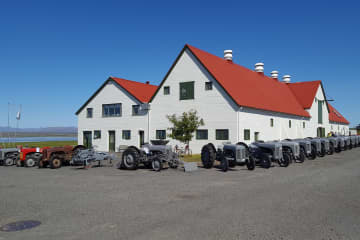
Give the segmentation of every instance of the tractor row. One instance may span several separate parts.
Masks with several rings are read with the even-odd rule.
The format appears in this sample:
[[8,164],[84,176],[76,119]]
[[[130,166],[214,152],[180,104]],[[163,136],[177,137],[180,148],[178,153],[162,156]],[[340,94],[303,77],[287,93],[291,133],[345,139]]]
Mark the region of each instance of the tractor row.
[[220,168],[225,172],[238,165],[243,167],[245,164],[248,170],[254,170],[256,166],[260,166],[264,168],[270,168],[273,162],[277,162],[282,167],[287,167],[290,163],[295,162],[302,163],[306,158],[312,160],[318,157],[323,157],[328,154],[329,155],[360,146],[360,136],[335,136],[325,138],[311,138],[311,137],[303,139],[288,139],[281,141],[267,141],[269,142],[260,141],[254,142],[248,145],[242,142],[237,143],[237,144],[225,143],[215,148],[215,146],[211,143],[204,145],[201,152],[201,160],[204,167],[208,169],[213,167],[215,162],[216,161],[220,162]]

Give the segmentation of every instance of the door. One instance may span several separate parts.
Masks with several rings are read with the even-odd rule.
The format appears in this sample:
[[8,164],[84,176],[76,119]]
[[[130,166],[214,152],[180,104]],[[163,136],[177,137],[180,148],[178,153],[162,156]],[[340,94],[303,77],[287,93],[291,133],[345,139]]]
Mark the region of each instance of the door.
[[92,132],[90,131],[84,131],[83,134],[83,145],[87,148],[91,148],[92,146]]
[[109,152],[115,152],[115,131],[109,131]]
[[139,136],[140,144],[140,148],[143,144],[144,146],[144,140],[145,142],[144,137],[144,131],[139,131]]
[[255,141],[259,141],[259,134],[261,133],[257,132],[256,132],[255,131],[254,136]]

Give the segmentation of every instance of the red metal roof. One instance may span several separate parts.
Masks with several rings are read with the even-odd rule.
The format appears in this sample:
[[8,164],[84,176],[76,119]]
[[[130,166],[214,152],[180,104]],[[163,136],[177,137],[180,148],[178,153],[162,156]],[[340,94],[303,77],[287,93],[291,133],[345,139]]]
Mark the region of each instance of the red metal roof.
[[330,111],[329,116],[329,121],[334,122],[342,123],[346,124],[350,124],[348,120],[343,117],[332,105],[328,103],[329,111]]
[[158,87],[158,86],[145,83],[137,82],[115,77],[109,77],[117,83],[132,95],[141,102],[148,103],[153,95],[156,91]]
[[217,81],[235,102],[240,106],[244,106],[259,109],[277,112],[306,117],[310,117],[309,113],[303,108],[287,85],[287,84],[271,78],[226,60],[189,45],[186,45],[194,55]]
[[317,90],[319,87],[321,83],[321,81],[308,81],[310,82],[305,82],[291,83],[287,84],[299,102],[303,107],[304,109],[308,109],[311,108],[313,102],[316,95]]

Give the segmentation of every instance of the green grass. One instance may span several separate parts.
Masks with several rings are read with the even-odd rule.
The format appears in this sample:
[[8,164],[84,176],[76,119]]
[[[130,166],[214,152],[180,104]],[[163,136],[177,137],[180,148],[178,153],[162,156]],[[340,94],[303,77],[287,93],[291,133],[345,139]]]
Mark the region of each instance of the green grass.
[[49,141],[45,142],[30,142],[12,143],[8,143],[0,144],[0,147],[3,148],[7,148],[19,146],[28,147],[56,147],[68,145],[77,145],[77,141]]
[[199,154],[194,154],[191,156],[186,155],[180,159],[184,160],[182,161],[189,162],[201,162],[201,155]]

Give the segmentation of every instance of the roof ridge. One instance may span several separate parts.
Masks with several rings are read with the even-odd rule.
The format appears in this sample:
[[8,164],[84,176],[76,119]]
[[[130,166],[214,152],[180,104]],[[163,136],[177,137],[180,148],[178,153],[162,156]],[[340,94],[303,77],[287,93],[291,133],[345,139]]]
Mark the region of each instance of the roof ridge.
[[127,81],[133,83],[142,84],[148,86],[153,86],[158,87],[158,85],[150,84],[150,81],[149,83],[145,83],[137,81],[127,79],[123,78],[116,77],[112,76],[111,76],[108,78],[114,79],[118,79],[123,81]]

